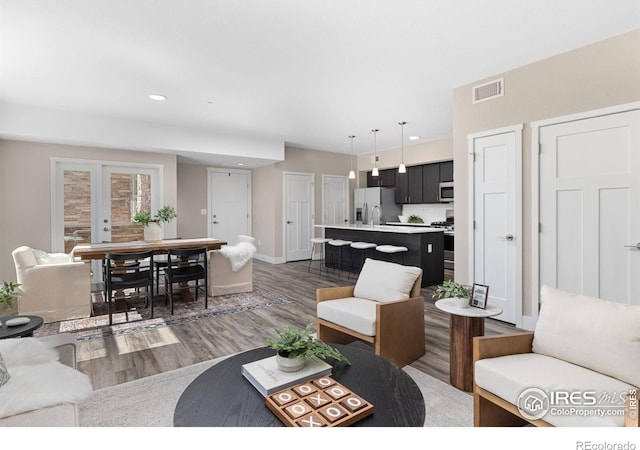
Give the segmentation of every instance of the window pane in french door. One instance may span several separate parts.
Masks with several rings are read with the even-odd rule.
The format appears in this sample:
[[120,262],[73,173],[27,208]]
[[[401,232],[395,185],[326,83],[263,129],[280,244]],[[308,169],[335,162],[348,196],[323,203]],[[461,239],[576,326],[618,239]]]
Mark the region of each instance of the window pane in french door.
[[91,207],[91,172],[84,170],[64,170],[63,180],[64,210],[63,220],[64,232],[64,252],[69,253],[76,244],[91,243],[91,228],[92,224]]
[[134,241],[143,239],[143,227],[132,223],[134,215],[140,211],[148,211],[152,213],[151,208],[151,175],[139,173],[125,173],[111,172],[110,186],[111,208],[111,242],[123,242]]

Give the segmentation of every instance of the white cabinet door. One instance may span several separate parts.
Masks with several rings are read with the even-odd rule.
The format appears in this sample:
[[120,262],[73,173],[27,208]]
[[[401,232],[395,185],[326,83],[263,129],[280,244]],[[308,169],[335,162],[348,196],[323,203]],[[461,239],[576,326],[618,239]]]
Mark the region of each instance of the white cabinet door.
[[636,110],[541,127],[539,132],[541,148],[540,157],[540,282],[560,289],[628,304],[640,304],[640,248],[635,248],[640,241],[640,111]]

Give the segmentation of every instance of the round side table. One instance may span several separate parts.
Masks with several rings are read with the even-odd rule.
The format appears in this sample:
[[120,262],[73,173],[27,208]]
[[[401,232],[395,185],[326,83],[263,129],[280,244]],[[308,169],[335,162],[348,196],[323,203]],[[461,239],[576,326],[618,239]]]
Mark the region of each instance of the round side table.
[[[34,331],[42,326],[44,322],[42,317],[30,315],[21,315],[17,316],[5,317],[0,318],[0,339],[20,337],[28,337],[33,336]],[[30,319],[28,323],[14,326],[7,326],[6,321],[19,317],[27,317]]]
[[463,308],[456,306],[455,299],[447,298],[436,301],[435,306],[439,309],[450,314],[450,382],[456,388],[469,392],[473,392],[473,336],[484,336],[484,318],[502,314],[502,308],[489,306],[485,309],[470,306]]

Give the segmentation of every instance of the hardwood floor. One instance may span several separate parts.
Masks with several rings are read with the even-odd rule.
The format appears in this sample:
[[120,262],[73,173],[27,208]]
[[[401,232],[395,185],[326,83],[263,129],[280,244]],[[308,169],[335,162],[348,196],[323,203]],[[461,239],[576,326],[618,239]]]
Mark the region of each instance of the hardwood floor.
[[[293,303],[200,320],[125,335],[80,342],[78,346],[78,369],[90,377],[95,390],[106,387],[264,345],[265,337],[275,337],[274,329],[292,325],[302,327],[315,321],[315,288],[356,284],[354,276],[349,281],[344,273],[340,279],[334,271],[320,275],[315,260],[311,272],[307,273],[308,261],[293,262],[285,264],[271,264],[254,260],[254,285],[286,296]],[[421,292],[425,299],[425,318],[426,354],[410,365],[444,382],[449,382],[449,315],[435,308],[431,288],[424,288]],[[488,318],[485,323],[485,335],[498,334],[519,331],[514,326]],[[453,272],[447,271],[446,278],[452,278]]]

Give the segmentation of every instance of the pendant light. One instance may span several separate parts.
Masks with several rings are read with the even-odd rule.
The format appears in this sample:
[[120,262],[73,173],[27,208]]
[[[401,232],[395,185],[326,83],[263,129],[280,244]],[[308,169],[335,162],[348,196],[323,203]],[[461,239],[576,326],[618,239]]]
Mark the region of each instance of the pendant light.
[[406,173],[406,167],[404,163],[403,152],[403,140],[404,142],[403,135],[403,129],[406,122],[399,122],[399,125],[401,125],[401,163],[398,169],[399,174],[400,173]]
[[377,161],[376,140],[376,133],[380,130],[378,129],[374,129],[372,130],[371,130],[374,136],[374,166],[372,170],[372,176],[376,177],[379,176],[379,173],[377,165]]
[[356,136],[354,135],[349,136],[349,137],[351,141],[351,169],[348,176],[349,179],[355,179],[356,177],[355,172],[353,169],[353,140]]

